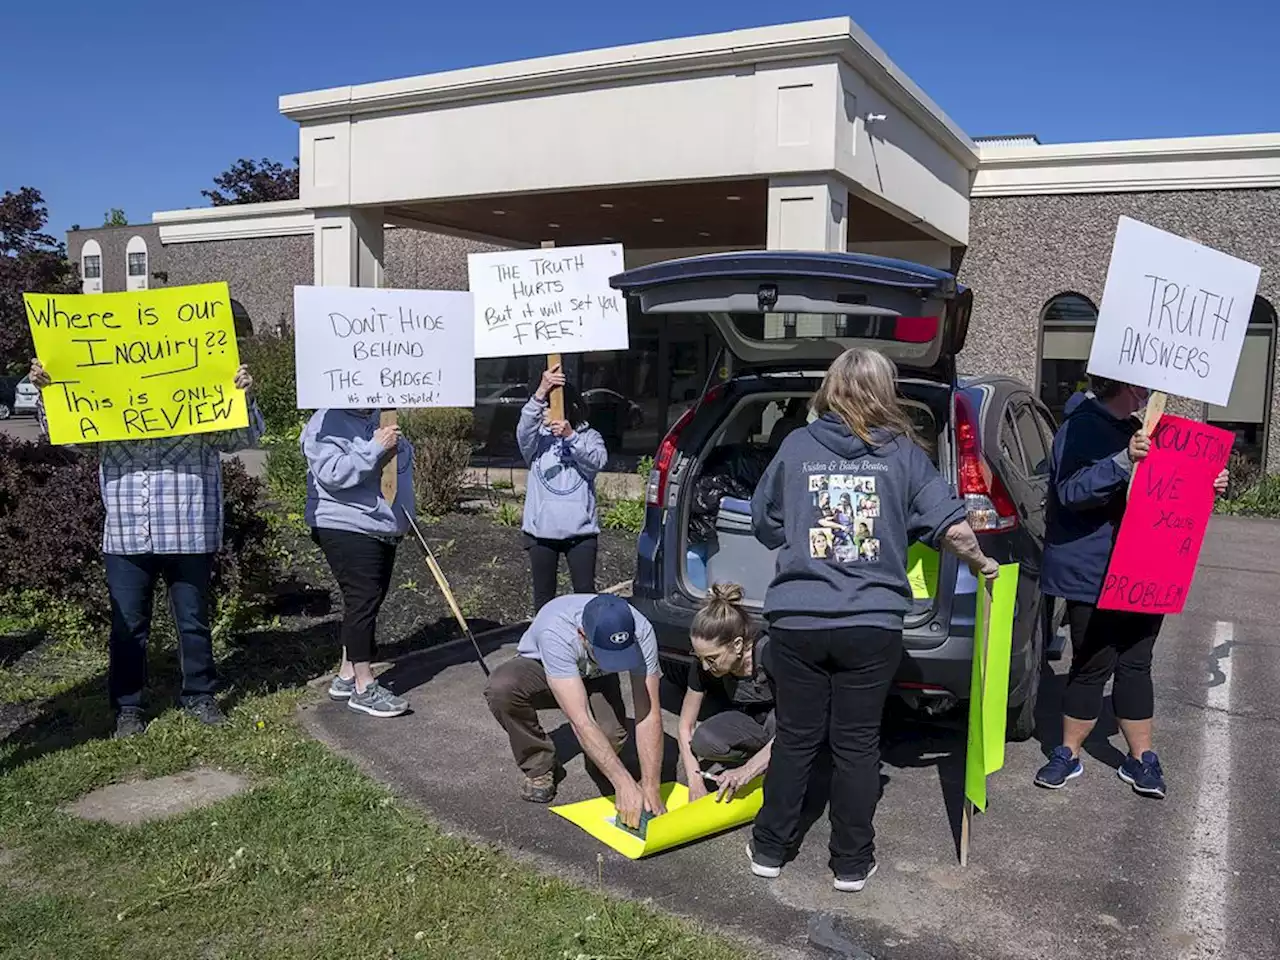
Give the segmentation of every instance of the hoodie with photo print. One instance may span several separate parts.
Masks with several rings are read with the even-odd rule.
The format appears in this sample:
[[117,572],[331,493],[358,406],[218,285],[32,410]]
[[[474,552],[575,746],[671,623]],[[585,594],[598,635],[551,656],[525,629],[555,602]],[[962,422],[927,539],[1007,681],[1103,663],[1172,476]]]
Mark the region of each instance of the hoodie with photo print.
[[916,540],[938,549],[943,533],[965,517],[965,507],[922,449],[907,438],[887,434],[874,447],[865,443],[831,413],[786,437],[751,499],[754,536],[769,549],[778,549],[777,572],[766,594],[763,612],[772,625],[783,629],[810,630],[860,626],[900,629],[913,597],[906,571],[908,545]]

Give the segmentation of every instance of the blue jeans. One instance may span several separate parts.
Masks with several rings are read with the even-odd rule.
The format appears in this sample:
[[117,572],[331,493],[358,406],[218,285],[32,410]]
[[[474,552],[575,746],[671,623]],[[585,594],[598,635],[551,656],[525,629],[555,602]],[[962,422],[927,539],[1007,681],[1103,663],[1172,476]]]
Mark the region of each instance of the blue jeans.
[[109,693],[113,709],[140,709],[147,678],[147,646],[150,633],[155,585],[162,577],[167,586],[178,636],[182,681],[180,700],[184,705],[212,694],[217,686],[212,646],[209,595],[214,554],[152,554],[124,555],[104,554],[104,561],[112,612],[109,652]]

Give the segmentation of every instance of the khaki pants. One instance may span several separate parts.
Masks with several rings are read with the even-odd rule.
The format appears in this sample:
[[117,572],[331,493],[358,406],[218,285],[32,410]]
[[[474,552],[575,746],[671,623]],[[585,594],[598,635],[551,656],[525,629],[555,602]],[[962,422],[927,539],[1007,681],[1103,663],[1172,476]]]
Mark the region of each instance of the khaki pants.
[[[537,709],[558,709],[541,662],[518,655],[493,671],[485,690],[485,696],[492,714],[508,735],[515,760],[527,777],[536,778],[552,772],[556,763],[554,745],[538,720]],[[584,681],[588,696],[591,715],[618,752],[627,738],[624,722],[625,714],[619,675],[609,674]]]

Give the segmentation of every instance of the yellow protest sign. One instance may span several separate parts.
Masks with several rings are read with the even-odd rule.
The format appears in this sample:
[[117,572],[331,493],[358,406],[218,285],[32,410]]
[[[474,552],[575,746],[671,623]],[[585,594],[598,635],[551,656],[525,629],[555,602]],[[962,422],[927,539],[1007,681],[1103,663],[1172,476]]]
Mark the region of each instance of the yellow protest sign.
[[51,442],[57,444],[145,439],[241,428],[248,425],[246,399],[233,383],[239,361],[228,289],[225,282],[151,290],[89,295],[23,294],[37,355],[54,383],[42,391]]
[[668,812],[649,820],[644,840],[615,825],[616,808],[613,797],[603,797],[549,808],[552,812],[566,819],[630,859],[637,859],[739,826],[754,819],[763,804],[763,776],[750,782],[730,800],[718,801],[714,793],[691,803],[685,785],[670,782],[662,784],[659,791]]
[[940,557],[938,552],[916,541],[909,546],[907,557],[907,575],[914,599],[929,599],[936,595]]

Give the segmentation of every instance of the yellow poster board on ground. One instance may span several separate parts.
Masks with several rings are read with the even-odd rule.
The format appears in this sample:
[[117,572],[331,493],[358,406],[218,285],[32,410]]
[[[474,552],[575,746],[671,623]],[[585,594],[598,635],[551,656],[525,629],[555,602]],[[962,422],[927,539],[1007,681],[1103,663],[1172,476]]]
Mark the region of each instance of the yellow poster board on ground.
[[603,797],[550,808],[553,812],[575,824],[629,859],[637,859],[730,829],[752,821],[763,804],[763,776],[752,781],[729,801],[718,802],[714,793],[690,803],[686,786],[674,782],[663,784],[660,791],[668,812],[649,821],[644,840],[613,824],[616,811],[613,797]]
[[89,295],[23,294],[37,356],[54,382],[42,391],[51,442],[57,444],[147,439],[241,428],[248,425],[246,399],[233,383],[239,360],[228,288],[225,282],[163,289]]

